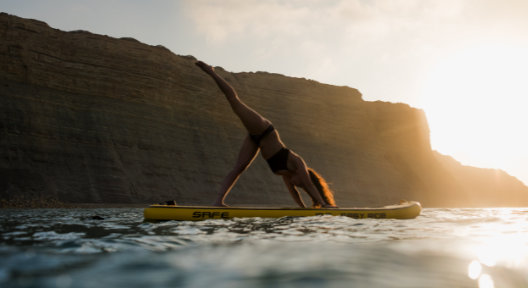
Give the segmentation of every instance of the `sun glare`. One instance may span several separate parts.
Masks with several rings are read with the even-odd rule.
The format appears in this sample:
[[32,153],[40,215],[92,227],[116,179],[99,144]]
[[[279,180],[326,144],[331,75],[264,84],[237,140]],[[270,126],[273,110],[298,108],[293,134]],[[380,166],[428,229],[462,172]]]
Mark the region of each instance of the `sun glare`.
[[512,235],[507,237],[501,236],[494,238],[487,239],[480,244],[478,244],[472,247],[476,260],[471,261],[468,266],[468,276],[470,279],[478,281],[478,288],[491,288],[495,287],[494,280],[490,274],[485,273],[485,271],[499,271],[493,268],[497,265],[514,269],[518,269],[526,266],[526,259],[523,258],[526,254],[526,237],[516,235]]
[[433,148],[444,154],[451,155],[464,163],[484,167],[507,169],[506,159],[513,157],[528,147],[528,134],[525,126],[528,121],[525,111],[528,95],[527,77],[528,73],[528,57],[523,49],[512,46],[493,44],[473,47],[453,54],[441,60],[432,69],[423,85],[423,107],[427,115],[431,131],[431,141]]

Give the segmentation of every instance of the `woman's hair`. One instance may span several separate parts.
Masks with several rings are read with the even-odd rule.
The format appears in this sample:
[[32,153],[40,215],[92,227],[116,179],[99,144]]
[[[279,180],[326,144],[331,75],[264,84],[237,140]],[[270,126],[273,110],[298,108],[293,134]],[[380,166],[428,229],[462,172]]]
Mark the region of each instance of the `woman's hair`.
[[[319,175],[316,171],[311,168],[308,168],[308,172],[312,182],[315,186],[323,199],[327,204],[332,205],[336,205],[333,193],[329,188],[327,183],[323,177]],[[317,205],[317,201],[312,197],[313,205],[314,207],[318,207],[320,205]]]

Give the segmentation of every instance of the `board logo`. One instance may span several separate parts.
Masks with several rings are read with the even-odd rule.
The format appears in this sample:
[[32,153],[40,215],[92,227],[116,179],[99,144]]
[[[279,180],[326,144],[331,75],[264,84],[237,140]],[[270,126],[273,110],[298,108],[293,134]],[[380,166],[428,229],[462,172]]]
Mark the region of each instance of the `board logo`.
[[226,219],[230,218],[229,216],[229,212],[218,212],[200,211],[196,211],[192,213],[192,218],[205,219]]

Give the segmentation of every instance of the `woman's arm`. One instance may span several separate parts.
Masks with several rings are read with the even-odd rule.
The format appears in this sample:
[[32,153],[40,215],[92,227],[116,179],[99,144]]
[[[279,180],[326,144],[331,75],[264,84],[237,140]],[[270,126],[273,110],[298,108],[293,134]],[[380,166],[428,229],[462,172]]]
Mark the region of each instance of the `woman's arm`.
[[300,185],[311,197],[312,195],[312,199],[314,202],[314,206],[317,207],[320,205],[325,208],[337,208],[337,206],[333,205],[330,204],[325,201],[321,194],[315,186],[309,176],[308,171],[305,169],[300,172],[302,173],[301,178],[302,184]]
[[311,197],[314,207],[326,206],[324,200],[311,180],[308,172],[307,167],[303,159],[297,154],[292,152],[289,158],[288,163],[291,168],[293,173],[292,178],[294,185],[298,186],[305,190],[307,194]]
[[306,208],[306,207],[300,196],[300,194],[299,192],[291,182],[289,178],[287,176],[283,176],[283,178],[284,182],[288,189],[292,197],[298,205],[302,208]]

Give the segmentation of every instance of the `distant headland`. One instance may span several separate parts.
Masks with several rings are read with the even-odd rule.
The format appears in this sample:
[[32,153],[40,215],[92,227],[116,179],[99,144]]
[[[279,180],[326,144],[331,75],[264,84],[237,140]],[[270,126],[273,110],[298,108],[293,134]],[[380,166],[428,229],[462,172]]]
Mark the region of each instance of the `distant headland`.
[[[66,32],[51,28],[46,23],[0,13],[0,207],[29,202],[34,206],[54,206],[58,203],[144,204],[173,199],[182,204],[209,204],[214,200],[220,182],[233,163],[245,132],[213,82],[196,67],[192,56],[178,56],[162,46],[150,46],[129,38],[118,39],[82,31]],[[431,150],[427,120],[423,111],[398,103],[364,101],[360,92],[353,88],[328,85],[309,80],[262,72],[252,73],[231,73],[217,67],[218,71],[236,88],[245,101],[274,122],[286,144],[301,155],[330,182],[340,206],[377,206],[396,203],[401,199],[420,201],[425,207],[528,206],[528,186],[502,171],[464,166],[450,157]],[[280,177],[275,177],[260,157],[242,177],[226,201],[231,204],[295,206]]]

